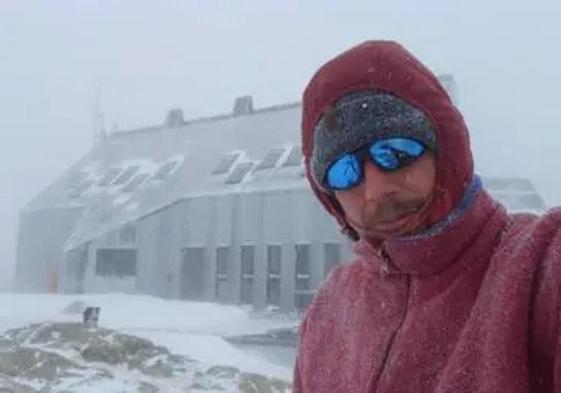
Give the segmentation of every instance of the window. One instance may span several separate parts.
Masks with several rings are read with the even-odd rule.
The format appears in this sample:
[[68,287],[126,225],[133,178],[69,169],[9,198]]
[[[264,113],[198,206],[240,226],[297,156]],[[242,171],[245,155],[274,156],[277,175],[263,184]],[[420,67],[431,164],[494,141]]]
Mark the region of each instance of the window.
[[160,167],[156,173],[153,177],[153,179],[158,180],[162,180],[164,179],[177,167],[178,163],[177,161],[168,161]]
[[111,167],[105,174],[101,180],[99,181],[97,185],[101,187],[105,187],[110,185],[115,179],[119,174],[121,172],[121,168],[113,167]]
[[137,175],[133,177],[131,181],[123,187],[122,192],[132,192],[136,190],[148,177],[150,175],[146,174],[137,174]]
[[131,179],[136,173],[139,169],[141,167],[134,165],[136,166],[131,166],[127,167],[124,171],[113,183],[113,185],[120,185],[125,183]]
[[251,304],[253,299],[254,266],[254,260],[255,246],[246,245],[241,247],[241,302],[245,304]]
[[182,253],[182,269],[180,289],[181,291],[181,296],[183,299],[202,300],[205,294],[205,252],[206,252],[205,248],[197,247],[190,248],[185,248]]
[[137,253],[136,249],[98,249],[96,252],[96,276],[113,277],[117,277],[121,278],[129,276],[136,276],[136,271]]
[[313,298],[313,292],[311,291],[310,272],[310,248],[309,244],[297,244],[295,247],[296,254],[295,267],[295,306],[297,310],[302,311],[306,308]]
[[239,156],[239,153],[229,153],[221,159],[221,160],[216,167],[212,172],[212,174],[224,174],[228,172],[231,168]]
[[302,160],[302,156],[301,147],[299,146],[295,146],[293,147],[292,147],[290,152],[286,160],[283,164],[284,167],[294,166],[298,166],[301,164]]
[[242,181],[253,166],[253,163],[249,162],[245,162],[247,163],[241,163],[236,166],[232,172],[225,181],[226,184],[237,184],[241,182]]
[[327,276],[327,275],[333,267],[341,262],[341,248],[340,244],[334,243],[325,243],[324,246],[324,275]]
[[267,248],[268,274],[267,279],[267,304],[276,305],[276,306],[280,305],[281,281],[281,245],[269,245]]
[[310,246],[307,244],[296,244],[295,247],[296,254],[295,269],[295,287],[296,291],[309,290],[310,288],[310,265],[309,254]]
[[216,296],[217,300],[224,301],[228,300],[228,271],[229,249],[228,247],[218,247],[216,250]]
[[256,170],[275,168],[277,162],[284,152],[284,148],[272,148],[274,149],[269,149],[267,153],[261,162],[257,165]]

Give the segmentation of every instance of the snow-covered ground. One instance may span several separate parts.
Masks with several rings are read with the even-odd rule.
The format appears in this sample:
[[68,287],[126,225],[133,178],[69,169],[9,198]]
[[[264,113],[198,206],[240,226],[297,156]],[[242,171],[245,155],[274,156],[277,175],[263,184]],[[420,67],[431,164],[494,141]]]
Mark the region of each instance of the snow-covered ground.
[[255,351],[245,351],[233,346],[220,337],[226,336],[261,333],[271,329],[293,326],[298,322],[285,319],[259,318],[251,315],[250,311],[240,307],[206,303],[168,300],[147,296],[115,294],[99,295],[66,295],[0,294],[0,331],[25,326],[31,323],[50,321],[57,322],[81,321],[81,314],[64,313],[65,308],[74,302],[82,302],[86,305],[99,306],[101,310],[99,326],[146,338],[159,345],[165,346],[173,353],[188,356],[210,366],[214,365],[233,366],[244,372],[254,372],[268,376],[291,380],[292,371],[290,367],[275,364]]

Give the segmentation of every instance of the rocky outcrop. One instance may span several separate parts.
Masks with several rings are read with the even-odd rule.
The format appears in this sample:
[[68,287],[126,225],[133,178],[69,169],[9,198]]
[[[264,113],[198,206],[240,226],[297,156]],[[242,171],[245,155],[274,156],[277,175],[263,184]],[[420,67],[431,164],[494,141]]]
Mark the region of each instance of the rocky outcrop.
[[172,354],[166,348],[155,345],[149,340],[101,328],[89,329],[78,323],[44,323],[7,331],[0,339],[0,392],[26,393],[50,391],[55,392],[79,392],[85,388],[97,388],[105,392],[117,391],[150,393],[159,391],[180,392],[207,392],[282,393],[291,391],[288,382],[268,378],[260,375],[243,373],[236,368],[219,366],[207,368],[189,357]]

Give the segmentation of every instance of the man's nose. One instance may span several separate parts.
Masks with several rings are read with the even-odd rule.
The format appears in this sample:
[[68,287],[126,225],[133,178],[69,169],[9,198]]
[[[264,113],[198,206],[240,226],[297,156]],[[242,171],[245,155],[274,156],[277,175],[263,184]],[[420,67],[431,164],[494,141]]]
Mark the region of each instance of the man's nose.
[[384,196],[391,195],[398,191],[398,186],[394,174],[390,172],[383,171],[374,164],[368,160],[364,164],[364,195],[367,200],[377,200]]

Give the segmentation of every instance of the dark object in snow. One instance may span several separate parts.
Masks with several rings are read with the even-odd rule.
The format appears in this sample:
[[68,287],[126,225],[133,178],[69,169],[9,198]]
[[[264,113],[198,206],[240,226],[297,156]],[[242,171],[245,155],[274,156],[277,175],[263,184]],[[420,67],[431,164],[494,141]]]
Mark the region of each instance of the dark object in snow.
[[84,310],[83,315],[83,322],[86,326],[91,327],[97,327],[99,318],[100,311],[100,307],[95,307],[89,306]]

